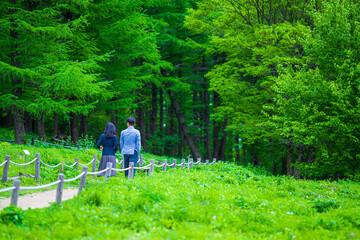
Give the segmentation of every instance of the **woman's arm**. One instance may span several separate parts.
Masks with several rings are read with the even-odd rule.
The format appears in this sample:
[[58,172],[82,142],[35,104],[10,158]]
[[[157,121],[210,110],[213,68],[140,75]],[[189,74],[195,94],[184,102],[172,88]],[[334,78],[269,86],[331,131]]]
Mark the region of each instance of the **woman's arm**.
[[101,146],[100,146],[103,140],[103,135],[101,135],[96,145],[98,149],[99,147],[100,149],[101,150],[102,150]]

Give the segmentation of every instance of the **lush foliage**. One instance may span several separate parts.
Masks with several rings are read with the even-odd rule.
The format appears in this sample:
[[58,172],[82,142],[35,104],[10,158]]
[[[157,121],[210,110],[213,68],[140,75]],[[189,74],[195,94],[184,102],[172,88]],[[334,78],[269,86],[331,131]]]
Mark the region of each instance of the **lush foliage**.
[[25,213],[13,208],[4,209],[1,213],[2,229],[0,238],[30,238],[36,236],[40,239],[50,238],[55,239],[106,238],[171,239],[288,239],[346,239],[360,236],[359,199],[359,184],[349,181],[341,181],[337,182],[296,180],[292,178],[271,176],[258,169],[238,167],[232,164],[221,163],[213,165],[197,167],[190,169],[171,169],[166,172],[158,170],[150,178],[138,172],[135,178],[130,181],[121,176],[113,177],[105,184],[101,180],[87,184],[86,189],[81,195],[58,206],[54,205],[45,209],[26,210]]

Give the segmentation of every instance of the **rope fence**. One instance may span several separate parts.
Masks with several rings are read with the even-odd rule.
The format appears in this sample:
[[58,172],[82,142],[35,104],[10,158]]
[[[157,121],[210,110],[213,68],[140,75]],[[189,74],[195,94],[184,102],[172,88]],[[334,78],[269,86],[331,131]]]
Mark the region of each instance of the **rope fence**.
[[[75,163],[71,165],[67,165],[63,162],[53,166],[44,163],[40,158],[40,154],[38,152],[35,159],[30,162],[23,164],[17,163],[10,161],[10,156],[6,154],[5,161],[0,166],[4,166],[2,181],[6,182],[8,180],[20,178],[20,176],[16,176],[8,179],[9,164],[13,164],[19,166],[25,166],[35,162],[35,175],[34,177],[36,180],[40,178],[40,163],[49,168],[53,168],[61,166],[72,167],[76,166],[76,170],[78,170],[79,165],[83,166],[81,174],[80,174],[73,178],[66,180],[64,174],[60,173],[58,176],[58,180],[54,182],[39,186],[21,187],[19,180],[13,180],[13,186],[8,188],[0,189],[0,193],[11,191],[11,198],[10,205],[17,206],[18,198],[20,190],[36,190],[46,188],[57,185],[56,199],[54,200],[59,204],[61,204],[62,195],[64,183],[72,182],[80,179],[78,190],[78,196],[85,185],[87,175],[91,175],[95,176],[100,174],[105,173],[105,183],[111,176],[111,171],[128,171],[127,175],[129,180],[133,179],[135,174],[135,170],[147,170],[149,178],[153,173],[155,167],[162,168],[162,171],[167,171],[167,166],[174,168],[180,166],[184,169],[186,165],[187,165],[189,169],[196,165],[200,165],[202,164],[209,165],[217,163],[215,157],[210,164],[208,159],[203,163],[199,157],[194,164],[193,158],[189,158],[187,163],[182,158],[181,164],[177,164],[177,159],[172,159],[173,164],[168,164],[167,159],[163,159],[161,165],[161,160],[158,160],[158,164],[155,164],[155,159],[149,159],[150,164],[143,166],[141,165],[145,162],[141,153],[139,156],[138,162],[136,167],[133,162],[129,162],[129,167],[125,168],[124,165],[125,162],[123,158],[120,162],[122,167],[119,169],[112,167],[112,163],[108,162],[106,168],[100,171],[96,171],[97,155],[94,155],[92,160],[86,164],[80,164],[78,158],[75,159]],[[88,173],[88,165],[92,164],[92,171]]]

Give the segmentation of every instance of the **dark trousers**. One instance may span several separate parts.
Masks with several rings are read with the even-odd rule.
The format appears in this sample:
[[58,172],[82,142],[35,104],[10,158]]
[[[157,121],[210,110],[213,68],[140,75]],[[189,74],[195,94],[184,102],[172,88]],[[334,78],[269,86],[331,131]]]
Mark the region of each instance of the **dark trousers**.
[[[134,163],[134,167],[137,167],[138,158],[138,154],[124,154],[124,167],[127,168],[129,167],[129,163],[132,162]],[[128,170],[126,170],[125,173],[125,177],[128,177]],[[135,175],[135,168],[134,170],[134,177]]]

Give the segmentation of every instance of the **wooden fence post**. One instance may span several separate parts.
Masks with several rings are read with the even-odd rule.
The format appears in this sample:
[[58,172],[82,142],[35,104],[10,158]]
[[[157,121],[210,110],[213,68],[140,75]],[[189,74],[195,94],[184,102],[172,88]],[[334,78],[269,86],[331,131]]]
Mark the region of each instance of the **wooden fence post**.
[[110,168],[105,172],[105,176],[104,181],[105,183],[109,177],[110,179],[112,168],[112,163],[110,162],[107,163],[107,168]]
[[142,153],[141,155],[140,153],[140,158],[141,166],[144,164],[143,157]]
[[213,163],[216,163],[216,158],[213,158]]
[[130,168],[128,172],[128,179],[130,179],[130,180],[134,178],[134,163],[132,162],[130,162],[129,165]]
[[20,181],[18,180],[14,180],[13,183],[13,187],[14,187],[16,188],[12,190],[11,199],[10,205],[12,205],[17,206],[19,193],[20,187]]
[[64,168],[64,161],[59,162],[61,163],[61,165],[59,171],[62,172],[63,172]]
[[163,171],[166,171],[167,165],[167,159],[163,159],[163,164],[164,164],[162,168]]
[[64,182],[64,174],[59,174],[57,179],[61,181],[58,183],[56,195],[56,202],[60,205],[61,205],[62,197]]
[[154,167],[155,161],[156,160],[152,159],[150,161],[151,166],[150,164],[149,171],[149,176],[148,174],[149,178],[152,174],[154,170]]
[[80,170],[79,169],[79,158],[75,158],[76,166],[76,171]]
[[209,165],[209,160],[206,160],[206,165]]
[[2,181],[5,182],[6,182],[8,177],[8,173],[10,161],[10,155],[6,155],[5,158],[6,163],[5,163],[3,171]]
[[200,165],[201,163],[201,158],[197,158],[197,162],[196,165]]
[[185,166],[185,159],[182,159],[181,167],[184,168]]
[[[92,172],[96,172],[96,168],[97,156],[95,153],[93,156],[92,168]],[[96,176],[94,173],[93,177],[96,178]]]
[[82,168],[82,172],[85,174],[81,176],[78,190],[78,195],[80,194],[82,190],[85,186],[86,180],[88,169],[89,168],[85,166]]
[[125,167],[124,168],[125,164],[124,161],[124,157],[122,157],[121,160],[121,165],[120,169],[124,169]]
[[36,153],[35,168],[35,178],[36,180],[40,178],[40,153]]
[[177,160],[175,159],[173,159],[173,164],[172,168],[176,168],[176,166]]
[[143,163],[143,157],[141,153],[138,158],[138,164],[137,162],[138,167],[142,167]]
[[189,167],[190,168],[194,167],[193,166],[193,158],[190,158]]

